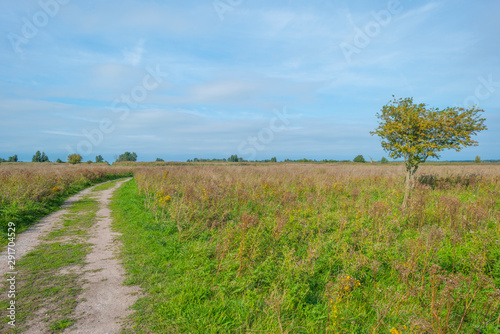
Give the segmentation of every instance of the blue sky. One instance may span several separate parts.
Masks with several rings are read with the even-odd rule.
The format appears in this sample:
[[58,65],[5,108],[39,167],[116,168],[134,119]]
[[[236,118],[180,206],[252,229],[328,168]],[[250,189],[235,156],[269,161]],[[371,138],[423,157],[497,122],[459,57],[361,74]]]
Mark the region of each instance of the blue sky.
[[478,103],[485,111],[488,129],[477,137],[480,145],[458,152],[446,151],[441,159],[472,159],[478,154],[484,159],[500,159],[500,2],[485,0],[475,1],[360,1],[292,0],[270,1],[252,0],[148,1],[7,0],[0,3],[0,136],[0,158],[16,154],[24,161],[30,160],[36,150],[45,151],[52,161],[78,151],[87,161],[100,154],[110,161],[125,151],[136,151],[140,160],[166,159],[184,161],[193,157],[221,158],[236,154],[247,159],[289,158],[332,159],[352,159],[359,154],[379,160],[385,154],[378,138],[368,135],[377,125],[376,113],[393,97],[414,97],[415,101],[441,108]]

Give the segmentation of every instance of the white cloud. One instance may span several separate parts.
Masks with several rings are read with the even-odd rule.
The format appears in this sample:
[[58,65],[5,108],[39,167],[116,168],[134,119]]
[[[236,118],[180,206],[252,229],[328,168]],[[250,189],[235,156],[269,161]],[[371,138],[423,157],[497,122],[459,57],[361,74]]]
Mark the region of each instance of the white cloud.
[[136,66],[140,64],[142,59],[143,54],[145,50],[144,49],[145,40],[141,38],[137,43],[135,47],[131,49],[125,49],[123,52],[125,62],[133,66]]
[[84,135],[80,134],[73,133],[61,131],[57,131],[45,130],[41,133],[52,134],[65,136],[80,137],[84,137]]
[[422,16],[420,17],[425,18],[426,17],[422,15],[430,12],[440,7],[440,3],[438,2],[431,2],[412,10],[406,12],[401,15],[396,17],[396,20],[405,20],[409,18],[417,16]]
[[190,89],[190,93],[191,97],[194,101],[201,102],[213,102],[218,101],[231,100],[240,97],[245,94],[252,92],[256,87],[252,84],[247,82],[239,81],[235,81],[225,80],[223,81],[215,81],[194,86]]

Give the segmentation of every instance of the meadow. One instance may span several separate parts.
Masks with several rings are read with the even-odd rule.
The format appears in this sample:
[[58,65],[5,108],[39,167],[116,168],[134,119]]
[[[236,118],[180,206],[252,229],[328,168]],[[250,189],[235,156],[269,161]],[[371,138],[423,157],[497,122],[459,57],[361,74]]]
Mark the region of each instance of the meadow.
[[0,218],[3,227],[9,220],[24,228],[43,215],[56,209],[69,195],[96,183],[133,174],[135,179],[126,183],[115,193],[112,205],[115,229],[122,233],[122,260],[127,273],[127,284],[139,285],[143,292],[127,322],[129,333],[500,333],[500,164],[468,164],[424,165],[420,170],[407,213],[400,211],[405,182],[403,165],[349,164],[303,164],[297,163],[227,164],[179,164],[110,166],[29,164],[25,165],[0,164]]
[[423,166],[419,172],[408,213],[400,210],[403,193],[404,171],[403,166],[284,164],[263,165],[171,166],[136,169],[135,179],[118,190],[114,202],[115,227],[122,233],[124,265],[129,275],[128,284],[139,284],[146,295],[137,302],[130,324],[133,333],[423,333],[500,333],[500,198],[500,165],[469,165]]
[[109,180],[132,175],[131,168],[82,165],[55,164],[43,163],[25,164],[21,163],[17,164],[1,163],[0,168],[0,227],[3,232],[0,237],[0,245],[5,245],[7,241],[7,226],[8,222],[16,223],[16,229],[18,233],[23,231],[38,219],[57,209],[67,197],[95,184]]

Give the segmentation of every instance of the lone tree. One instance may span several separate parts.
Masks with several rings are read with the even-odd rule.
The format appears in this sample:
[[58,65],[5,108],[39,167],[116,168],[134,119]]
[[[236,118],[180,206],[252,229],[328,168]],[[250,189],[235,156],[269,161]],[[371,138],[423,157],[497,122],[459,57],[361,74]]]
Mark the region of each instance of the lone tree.
[[356,156],[353,160],[353,162],[361,163],[365,163],[366,162],[363,156],[361,155]]
[[413,104],[413,98],[397,99],[393,97],[393,101],[382,107],[381,112],[377,114],[379,125],[370,135],[378,135],[382,140],[382,146],[392,159],[404,158],[406,170],[405,192],[402,207],[404,211],[407,206],[411,189],[415,175],[420,163],[425,162],[429,157],[440,158],[438,153],[446,149],[454,149],[459,152],[463,147],[477,146],[477,142],[472,140],[472,136],[487,128],[484,124],[485,119],[480,117],[480,113],[485,111],[475,107],[466,109],[455,107],[449,107],[441,110],[437,108],[429,108],[424,104]]
[[73,164],[77,164],[81,163],[82,159],[82,156],[78,154],[75,153],[68,156],[68,163]]
[[103,157],[101,156],[103,155],[98,155],[97,157],[96,155],[95,162],[98,163],[103,163],[104,161]]

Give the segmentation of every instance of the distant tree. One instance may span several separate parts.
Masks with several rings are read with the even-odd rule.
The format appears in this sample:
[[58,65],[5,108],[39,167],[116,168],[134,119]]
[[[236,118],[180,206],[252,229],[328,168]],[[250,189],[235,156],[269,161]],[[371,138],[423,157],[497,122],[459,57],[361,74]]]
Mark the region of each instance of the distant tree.
[[18,162],[18,157],[19,156],[15,155],[13,156],[12,156],[8,158],[8,162]]
[[475,159],[475,163],[481,163],[481,159],[480,156],[476,156]]
[[55,161],[58,163],[65,163],[60,159],[59,158]]
[[156,162],[164,162],[164,159],[160,158],[156,158]]
[[96,155],[95,162],[98,163],[103,163],[104,161],[103,157],[101,156],[103,155],[98,155],[97,157]]
[[76,164],[81,163],[82,159],[82,156],[78,154],[75,153],[68,156],[68,163],[72,164]]
[[32,160],[32,162],[41,162],[42,160],[42,156],[40,151],[37,151],[33,157]]
[[420,164],[424,162],[430,157],[439,158],[439,153],[445,149],[454,149],[458,151],[467,146],[477,146],[477,142],[472,140],[472,136],[487,128],[484,124],[485,119],[478,115],[484,111],[475,107],[466,109],[457,107],[447,108],[440,110],[436,108],[427,108],[425,104],[413,104],[413,98],[398,99],[394,98],[393,101],[382,107],[381,112],[377,114],[379,125],[370,135],[378,135],[382,140],[382,146],[392,159],[403,158],[406,166],[405,194],[403,199],[402,210],[406,209],[415,174]]
[[194,161],[195,162],[199,162],[199,159],[198,158],[194,158],[193,162]]
[[270,161],[270,162],[274,163],[277,162],[277,158],[276,157],[272,157]]
[[231,155],[228,159],[227,161],[230,162],[238,162],[240,158],[239,159],[237,155]]
[[116,160],[117,162],[130,161],[137,161],[137,155],[135,152],[131,153],[130,152],[126,152],[123,154],[119,155],[118,159]]
[[361,155],[356,156],[353,160],[353,162],[361,163],[365,163],[366,162],[363,156]]
[[44,152],[40,153],[38,150],[34,156],[33,155],[32,162],[50,162],[49,158],[48,157]]
[[382,164],[386,164],[389,163],[388,159],[387,159],[384,157],[382,157],[381,162]]
[[87,164],[92,164],[92,162],[93,161],[89,160],[88,159]]
[[0,163],[5,162],[7,162],[5,159],[1,158],[0,159]]

